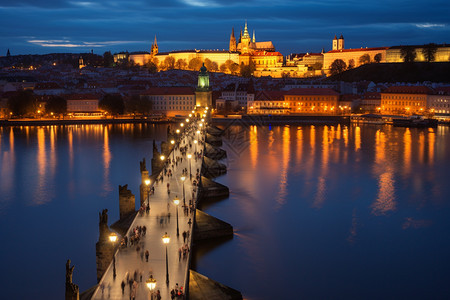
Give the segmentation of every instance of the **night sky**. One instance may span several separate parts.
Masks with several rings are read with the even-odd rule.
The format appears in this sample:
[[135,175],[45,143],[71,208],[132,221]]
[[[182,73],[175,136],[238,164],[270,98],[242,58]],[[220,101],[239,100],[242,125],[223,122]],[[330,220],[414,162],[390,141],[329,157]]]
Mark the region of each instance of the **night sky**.
[[160,52],[165,51],[189,49],[228,49],[229,37],[233,26],[237,34],[247,19],[250,33],[255,29],[257,41],[272,40],[277,50],[284,55],[292,53],[329,51],[334,35],[344,34],[346,48],[372,47],[431,43],[450,43],[450,0],[410,1],[380,0],[375,1],[331,0],[307,1],[269,0],[166,0],[162,1],[142,0],[119,1],[113,0],[79,1],[57,0],[0,0],[0,55],[5,55],[9,47],[12,55],[25,54],[41,54],[59,52],[87,52],[93,49],[94,53],[102,54],[106,51],[150,51],[151,43],[156,33]]

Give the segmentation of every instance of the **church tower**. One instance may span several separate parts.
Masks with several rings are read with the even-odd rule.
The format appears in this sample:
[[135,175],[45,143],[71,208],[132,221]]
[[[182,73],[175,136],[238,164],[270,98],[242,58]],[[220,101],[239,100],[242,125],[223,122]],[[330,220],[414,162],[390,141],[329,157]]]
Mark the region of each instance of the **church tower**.
[[211,88],[209,84],[209,75],[207,70],[204,64],[203,65],[200,70],[198,77],[198,85],[195,92],[196,98],[196,104],[197,106],[206,107],[212,107],[212,92]]
[[255,32],[255,30],[253,30],[253,32],[252,43],[256,43]]
[[332,50],[338,50],[338,42],[336,34],[335,36],[332,43]]
[[232,28],[232,32],[230,38],[229,51],[232,52],[236,52],[237,49],[236,44],[236,39],[234,33],[234,28]]
[[344,48],[344,38],[342,34],[341,34],[338,41],[338,50],[343,50]]
[[154,55],[158,54],[158,47],[157,43],[156,34],[155,36],[154,41],[151,47],[151,56],[156,56]]
[[247,26],[247,22],[246,20],[245,25],[244,32],[241,39],[242,44],[241,49],[241,53],[243,54],[247,54],[251,51],[249,51],[249,47],[251,42],[251,38],[250,38]]

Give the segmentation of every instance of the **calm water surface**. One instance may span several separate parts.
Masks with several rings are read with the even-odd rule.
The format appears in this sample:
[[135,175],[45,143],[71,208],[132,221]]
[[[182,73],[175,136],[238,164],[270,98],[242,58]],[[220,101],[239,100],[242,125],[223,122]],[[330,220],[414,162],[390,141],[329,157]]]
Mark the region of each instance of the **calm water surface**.
[[[234,225],[235,237],[225,242],[204,244],[197,250],[196,267],[200,273],[241,291],[246,299],[443,299],[450,297],[450,188],[448,172],[450,168],[450,131],[446,126],[433,130],[395,128],[388,126],[263,126],[231,126],[223,142],[228,153],[228,173],[215,180],[230,187],[230,198],[203,205],[204,211]],[[166,126],[96,126],[0,128],[0,232],[3,240],[0,258],[3,295],[29,300],[39,294],[40,298],[60,299],[64,293],[65,260],[70,257],[75,265],[74,279],[82,291],[95,284],[95,243],[98,237],[98,211],[109,208],[110,224],[118,218],[118,185],[128,183],[132,191],[137,195],[139,180],[139,159],[151,157],[151,139],[165,139]]]

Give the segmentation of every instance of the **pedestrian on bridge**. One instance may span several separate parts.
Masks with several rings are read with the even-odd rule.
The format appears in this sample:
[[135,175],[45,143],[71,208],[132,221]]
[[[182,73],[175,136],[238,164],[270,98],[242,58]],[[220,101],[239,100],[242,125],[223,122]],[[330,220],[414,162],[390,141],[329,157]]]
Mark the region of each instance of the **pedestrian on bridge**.
[[149,251],[147,249],[145,252],[146,262],[148,262],[149,255]]

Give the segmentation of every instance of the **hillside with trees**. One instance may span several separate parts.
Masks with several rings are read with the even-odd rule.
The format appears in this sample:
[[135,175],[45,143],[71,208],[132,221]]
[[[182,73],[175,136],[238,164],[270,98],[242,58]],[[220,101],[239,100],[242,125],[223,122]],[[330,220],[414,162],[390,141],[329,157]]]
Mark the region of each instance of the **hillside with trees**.
[[363,65],[357,68],[347,70],[342,72],[336,73],[325,80],[338,81],[355,82],[364,80],[376,82],[408,82],[412,83],[428,81],[433,82],[445,82],[450,83],[450,63],[446,62],[433,63],[419,62],[421,63],[415,62],[411,63],[371,63]]

